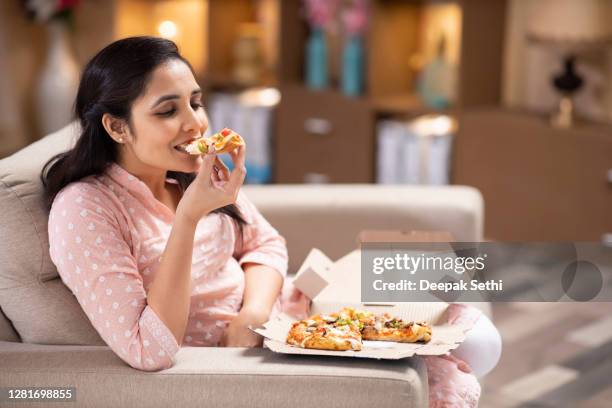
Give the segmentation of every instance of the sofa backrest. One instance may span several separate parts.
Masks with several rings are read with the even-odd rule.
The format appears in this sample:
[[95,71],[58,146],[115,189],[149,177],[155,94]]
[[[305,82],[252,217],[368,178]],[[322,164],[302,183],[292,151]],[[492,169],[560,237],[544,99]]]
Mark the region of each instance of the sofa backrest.
[[34,143],[11,156],[0,161],[0,235],[2,239],[0,246],[0,306],[23,342],[47,344],[104,344],[71,292],[62,282],[49,256],[47,229],[48,213],[43,200],[43,188],[39,176],[44,163],[54,155],[69,148],[76,138],[77,126],[71,125]]
[[[289,252],[289,272],[294,274],[312,246],[321,249],[332,259],[338,258],[356,247],[356,236],[361,229],[448,230],[459,241],[482,241],[483,221],[483,204],[481,194],[473,188],[460,186],[438,187],[356,185],[274,185],[269,186],[244,186],[243,190],[267,219],[286,239]],[[0,340],[4,337],[15,340],[15,330],[23,342],[47,344],[80,344],[103,345],[103,341],[93,327],[73,295],[62,282],[49,256],[47,231],[48,213],[43,201],[43,191],[39,176],[42,168],[49,158],[73,145],[78,133],[78,126],[71,125],[34,143],[0,162],[0,235],[4,238],[0,243],[0,308],[9,321],[0,316]]]
[[245,186],[243,190],[264,216],[286,239],[289,252],[289,272],[296,272],[310,250],[315,247],[321,250],[334,261],[357,248],[357,237],[360,231],[368,229],[395,230],[449,231],[457,241],[477,242],[483,239],[483,198],[477,189],[465,186],[425,186],[358,184],[296,185]]

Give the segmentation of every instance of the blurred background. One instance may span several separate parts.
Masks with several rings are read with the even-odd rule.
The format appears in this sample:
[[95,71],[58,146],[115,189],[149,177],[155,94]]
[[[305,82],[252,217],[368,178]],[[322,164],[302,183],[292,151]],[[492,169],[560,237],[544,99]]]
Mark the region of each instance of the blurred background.
[[[97,51],[114,40],[133,35],[155,35],[173,39],[193,65],[205,95],[212,130],[230,126],[243,135],[248,145],[248,183],[366,183],[438,185],[460,184],[478,187],[485,200],[485,238],[506,241],[595,241],[612,244],[612,0],[175,0],[9,0],[0,2],[0,155],[6,156],[69,123],[80,70]],[[612,395],[612,323],[609,304],[522,304],[494,304],[495,320],[505,340],[504,354],[498,367],[486,380],[482,406],[609,406]],[[589,336],[567,334],[578,327]]]
[[484,194],[487,218],[485,235],[492,240],[612,240],[611,184],[612,154],[612,1],[606,0],[463,0],[459,1],[361,0],[13,0],[0,4],[0,153],[2,157],[67,124],[81,67],[103,46],[122,37],[145,34],[163,36],[176,41],[197,72],[197,80],[206,90],[206,105],[213,130],[231,126],[244,135],[249,144],[248,183],[346,183],[462,184],[475,186]]

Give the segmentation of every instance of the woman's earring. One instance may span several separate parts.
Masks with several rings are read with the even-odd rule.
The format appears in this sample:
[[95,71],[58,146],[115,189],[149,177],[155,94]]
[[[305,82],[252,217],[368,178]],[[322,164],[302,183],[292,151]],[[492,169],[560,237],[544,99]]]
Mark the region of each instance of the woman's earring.
[[120,137],[119,140],[119,142],[123,142],[123,137]]

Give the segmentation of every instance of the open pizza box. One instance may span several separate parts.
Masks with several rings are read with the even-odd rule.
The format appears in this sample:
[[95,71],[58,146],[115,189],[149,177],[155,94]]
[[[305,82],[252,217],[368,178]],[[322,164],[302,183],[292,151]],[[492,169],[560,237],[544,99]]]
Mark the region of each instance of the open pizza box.
[[[286,338],[291,325],[297,319],[285,314],[281,314],[264,323],[262,327],[253,330],[265,338],[264,346],[275,352],[290,354],[339,356],[384,359],[399,359],[419,355],[443,355],[458,347],[472,326],[467,325],[447,324],[446,312],[449,304],[444,302],[429,302],[361,303],[361,256],[360,249],[355,250],[334,262],[318,249],[312,249],[298,271],[294,280],[294,285],[312,300],[311,314],[336,312],[345,307],[355,307],[378,313],[388,312],[393,316],[409,321],[427,321],[432,327],[432,339],[427,343],[403,343],[380,341],[364,341],[361,351],[338,351],[307,349],[287,344]],[[393,231],[364,231],[359,236],[359,242],[449,242],[453,240],[452,236],[445,232],[413,231],[408,233]]]

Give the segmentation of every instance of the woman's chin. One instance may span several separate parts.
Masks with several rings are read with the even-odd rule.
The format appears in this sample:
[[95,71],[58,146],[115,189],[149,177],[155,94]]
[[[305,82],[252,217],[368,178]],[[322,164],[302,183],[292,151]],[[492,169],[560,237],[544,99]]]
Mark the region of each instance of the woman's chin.
[[202,156],[198,155],[190,155],[186,153],[177,152],[179,159],[174,161],[178,163],[176,167],[181,169],[177,171],[188,173],[198,172],[201,166],[203,161]]

